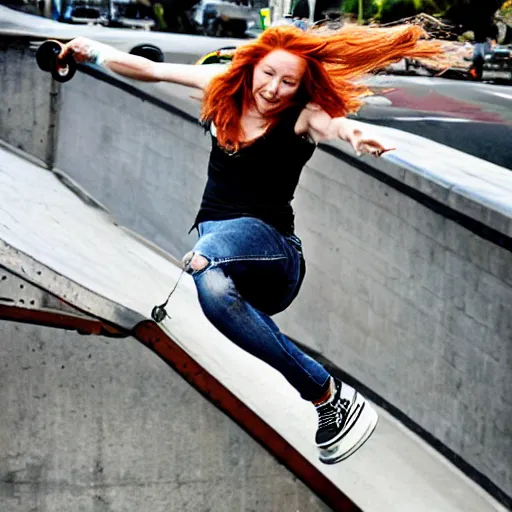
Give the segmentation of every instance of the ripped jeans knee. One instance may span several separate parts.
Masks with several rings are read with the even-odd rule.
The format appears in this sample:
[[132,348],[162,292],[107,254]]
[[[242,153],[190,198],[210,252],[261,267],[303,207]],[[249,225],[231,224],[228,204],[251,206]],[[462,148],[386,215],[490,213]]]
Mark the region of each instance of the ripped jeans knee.
[[183,264],[185,272],[192,275],[203,270],[207,268],[210,263],[208,259],[201,255],[197,254],[193,251],[188,251],[182,259]]

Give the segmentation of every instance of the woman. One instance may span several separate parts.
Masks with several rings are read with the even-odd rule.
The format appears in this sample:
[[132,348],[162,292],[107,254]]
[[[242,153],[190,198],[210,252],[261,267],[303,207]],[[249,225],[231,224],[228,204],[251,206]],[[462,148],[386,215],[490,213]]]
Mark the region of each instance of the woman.
[[378,141],[364,137],[358,124],[344,117],[361,106],[360,96],[368,91],[350,80],[405,57],[436,57],[438,47],[422,38],[425,34],[420,28],[411,26],[389,29],[345,28],[336,34],[318,36],[290,26],[278,26],[266,30],[259,38],[238,48],[230,65],[199,66],[152,62],[82,38],[70,41],[63,54],[72,51],[77,61],[95,61],[124,76],[145,81],[169,81],[201,89],[204,93],[201,119],[212,138],[207,183],[194,225],[198,230],[199,238],[194,248],[184,259],[187,270],[193,277],[202,309],[213,325],[240,347],[279,371],[305,400],[312,402],[318,413],[319,421],[315,439],[323,462],[333,463],[348,457],[372,435],[378,416],[366,400],[353,388],[332,377],[321,365],[306,355],[280,331],[271,316],[286,309],[297,295],[305,273],[301,241],[295,234],[292,200],[303,167],[311,157],[319,141],[341,139],[349,142],[356,152],[380,156],[387,150]]

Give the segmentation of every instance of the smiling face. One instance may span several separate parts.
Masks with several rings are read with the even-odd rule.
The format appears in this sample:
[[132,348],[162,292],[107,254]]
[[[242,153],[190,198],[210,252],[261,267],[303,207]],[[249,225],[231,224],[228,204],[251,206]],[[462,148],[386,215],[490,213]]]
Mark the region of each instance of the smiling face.
[[279,109],[292,99],[299,87],[307,65],[303,59],[293,54],[283,50],[275,50],[267,55],[255,66],[253,74],[253,84],[252,91],[256,107],[259,113],[263,116],[271,115],[273,111]]

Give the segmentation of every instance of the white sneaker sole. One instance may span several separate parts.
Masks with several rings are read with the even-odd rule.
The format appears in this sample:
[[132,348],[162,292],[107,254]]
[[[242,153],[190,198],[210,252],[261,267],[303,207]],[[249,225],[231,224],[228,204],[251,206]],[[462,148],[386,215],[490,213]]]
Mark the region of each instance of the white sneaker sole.
[[320,453],[319,458],[322,463],[329,464],[334,464],[347,458],[357,451],[372,435],[378,423],[378,414],[370,405],[367,401],[364,401],[364,407],[359,417],[350,430],[343,436],[341,440],[327,447],[319,449]]

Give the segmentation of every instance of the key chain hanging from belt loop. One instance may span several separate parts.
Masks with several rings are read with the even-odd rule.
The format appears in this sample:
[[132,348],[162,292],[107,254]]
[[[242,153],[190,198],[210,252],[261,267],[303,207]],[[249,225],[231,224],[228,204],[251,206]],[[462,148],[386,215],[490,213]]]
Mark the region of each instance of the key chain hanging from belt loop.
[[161,323],[168,315],[170,317],[165,309],[171,297],[177,288],[180,281],[183,275],[186,271],[187,267],[185,264],[181,270],[180,274],[174,286],[168,296],[166,300],[163,304],[154,307],[151,314],[152,319],[157,323]]

